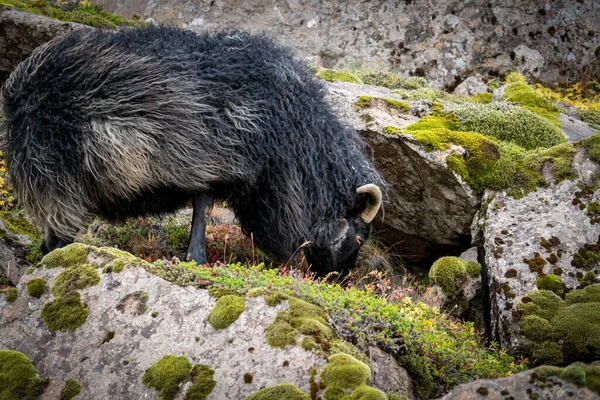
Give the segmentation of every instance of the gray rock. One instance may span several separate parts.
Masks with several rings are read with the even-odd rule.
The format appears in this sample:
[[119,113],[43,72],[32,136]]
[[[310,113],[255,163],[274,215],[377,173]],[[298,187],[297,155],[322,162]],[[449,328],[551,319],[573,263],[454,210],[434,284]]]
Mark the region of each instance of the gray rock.
[[0,87],[12,70],[22,61],[27,57],[32,50],[55,37],[62,35],[74,29],[92,29],[92,28],[79,24],[54,20],[49,18],[15,10],[11,8],[0,5],[0,55]]
[[0,217],[0,277],[5,276],[12,285],[16,284],[30,265],[25,259],[29,251],[28,246],[32,243],[27,234],[16,234],[8,230],[3,220]]
[[567,139],[569,143],[574,143],[582,139],[593,136],[597,133],[597,130],[591,127],[588,123],[581,121],[579,117],[561,113],[559,116],[559,120],[562,124],[561,129],[564,135]]
[[486,93],[490,91],[490,89],[479,74],[477,74],[469,77],[459,84],[454,90],[454,94],[469,96],[473,96],[479,93]]
[[[508,377],[494,380],[479,380],[458,386],[453,391],[441,398],[441,400],[461,400],[484,399],[490,400],[523,399],[555,400],[560,399],[587,400],[595,400],[600,399],[600,396],[584,387],[580,387],[556,377],[550,377],[543,383],[536,382],[535,370],[531,370]],[[533,393],[538,394],[535,398]]]
[[[504,192],[495,193],[487,192],[482,201],[490,203],[477,218],[473,228],[475,239],[482,232],[481,241],[485,254],[485,266],[487,270],[491,308],[491,327],[493,336],[503,348],[514,350],[522,347],[528,342],[519,332],[520,327],[516,307],[527,293],[537,289],[536,284],[539,274],[531,270],[525,259],[534,260],[537,252],[544,260],[543,273],[552,273],[556,267],[562,269],[561,279],[568,289],[575,289],[579,284],[576,274],[581,271],[571,265],[574,254],[587,243],[596,243],[600,234],[600,225],[592,224],[589,215],[572,201],[582,194],[575,195],[581,191],[576,181],[564,181],[538,190],[519,200],[512,198]],[[580,163],[586,158],[578,152],[574,169],[582,176],[591,166]],[[600,190],[591,195],[581,197],[580,202],[585,205],[600,198]],[[558,238],[560,243],[552,246],[549,250],[542,246],[542,239],[551,240],[552,236]],[[550,259],[552,254],[561,256],[551,264]],[[600,265],[591,270],[599,274]]]
[[125,16],[138,15],[142,17],[185,26],[196,31],[212,30],[232,26],[266,33],[284,44],[294,47],[301,57],[312,57],[320,66],[340,68],[358,65],[375,70],[390,70],[409,75],[421,75],[441,86],[452,88],[476,71],[486,77],[497,77],[512,71],[518,71],[547,82],[570,82],[578,80],[583,71],[594,71],[597,62],[593,53],[600,30],[600,2],[571,0],[541,3],[533,0],[515,2],[510,0],[484,1],[443,0],[432,2],[409,1],[392,3],[386,0],[347,2],[304,2],[296,0],[253,0],[242,3],[232,0],[187,2],[179,0],[102,0],[106,9]]
[[415,400],[414,390],[411,378],[406,370],[398,364],[393,356],[376,347],[369,347],[370,363],[372,374],[370,384],[387,393],[398,393],[404,395],[410,400]]
[[[45,398],[57,398],[64,380],[75,378],[81,383],[80,399],[159,399],[158,391],[145,386],[142,381],[145,370],[165,355],[186,356],[192,364],[205,364],[215,370],[216,387],[207,399],[242,399],[260,388],[280,383],[291,383],[309,393],[309,371],[313,366],[319,370],[327,363],[322,356],[304,350],[299,346],[288,346],[284,350],[272,348],[265,342],[265,330],[274,320],[279,311],[287,308],[287,301],[270,308],[261,297],[246,298],[245,310],[233,324],[222,330],[214,330],[205,319],[216,302],[206,290],[177,286],[149,273],[141,267],[127,267],[120,273],[101,273],[100,284],[79,291],[89,311],[86,322],[73,332],[51,332],[40,318],[41,306],[54,298],[48,290],[39,300],[29,296],[25,287],[28,280],[34,277],[44,278],[50,285],[63,268],[48,269],[38,268],[30,275],[25,275],[18,284],[20,295],[14,304],[0,303],[0,348],[17,350],[28,356],[36,367],[40,377],[50,377],[51,383]],[[92,252],[86,261],[95,266],[102,266],[106,259]],[[140,291],[147,293],[147,310],[139,306],[140,300],[130,294]],[[254,375],[251,383],[243,382],[246,373]],[[185,386],[176,398],[182,399],[185,392]],[[114,332],[114,337],[106,341],[108,332]]]

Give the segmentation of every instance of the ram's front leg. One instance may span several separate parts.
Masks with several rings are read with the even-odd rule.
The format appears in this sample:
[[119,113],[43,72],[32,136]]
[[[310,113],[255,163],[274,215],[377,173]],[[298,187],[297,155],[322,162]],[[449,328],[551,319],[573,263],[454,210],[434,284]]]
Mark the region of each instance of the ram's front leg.
[[193,196],[193,216],[189,244],[186,257],[188,261],[195,261],[198,265],[205,264],[207,260],[205,248],[206,212],[206,207],[212,207],[214,203],[214,196],[208,192],[203,192]]

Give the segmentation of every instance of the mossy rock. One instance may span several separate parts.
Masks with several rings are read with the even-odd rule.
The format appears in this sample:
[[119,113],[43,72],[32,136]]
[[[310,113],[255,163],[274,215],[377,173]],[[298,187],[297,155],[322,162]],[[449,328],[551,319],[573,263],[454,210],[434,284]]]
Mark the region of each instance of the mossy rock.
[[13,287],[12,287],[11,287],[1,290],[0,289],[0,294],[4,294],[5,298],[8,303],[14,303],[17,299],[19,295],[19,290]]
[[586,365],[580,362],[576,362],[564,368],[553,366],[541,366],[535,369],[536,379],[542,383],[546,382],[548,378],[555,376],[581,387],[586,387],[593,392],[600,395],[600,363],[593,363],[589,365]]
[[85,263],[90,250],[90,246],[77,243],[74,243],[53,251],[44,256],[40,262],[40,265],[43,265],[47,268],[59,268],[57,267],[69,268],[81,265]]
[[303,392],[295,386],[290,384],[280,384],[265,388],[264,388],[246,397],[245,400],[310,400],[311,398],[309,395]]
[[46,291],[46,280],[41,278],[31,278],[27,283],[27,290],[30,296],[37,298],[40,298]]
[[445,257],[442,257],[433,263],[429,272],[430,281],[435,285],[440,286],[444,294],[449,297],[457,295],[461,287],[467,279],[467,272],[466,263],[460,258],[452,256]]
[[191,374],[192,384],[185,395],[184,400],[204,400],[213,390],[216,385],[216,381],[214,379],[214,373],[216,372],[206,365],[198,364],[192,368]]
[[27,356],[20,352],[9,350],[0,350],[0,399],[5,400],[32,400],[38,398],[48,380],[37,379],[37,371]]
[[180,389],[180,385],[189,377],[192,370],[192,365],[188,359],[184,356],[180,356],[166,355],[146,370],[142,380],[145,385],[159,391],[160,397],[164,400],[172,400]]
[[245,304],[244,298],[236,295],[225,295],[217,300],[214,307],[206,318],[213,328],[218,329],[224,329],[237,320],[244,310]]
[[[367,386],[366,383],[371,377],[371,371],[368,365],[347,354],[340,353],[329,356],[327,364],[320,373],[321,383],[326,387],[322,397],[327,400],[362,399],[367,400],[380,400],[387,399],[386,395],[377,389]],[[350,396],[347,395],[351,392]]]

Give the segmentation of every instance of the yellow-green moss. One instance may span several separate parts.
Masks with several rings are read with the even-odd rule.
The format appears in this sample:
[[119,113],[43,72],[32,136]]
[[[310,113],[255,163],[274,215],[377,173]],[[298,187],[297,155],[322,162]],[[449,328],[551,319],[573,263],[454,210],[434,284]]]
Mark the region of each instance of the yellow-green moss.
[[317,342],[312,336],[308,336],[303,338],[300,344],[300,347],[306,351],[320,351],[321,347]]
[[384,87],[391,89],[400,89],[413,90],[425,88],[429,88],[429,84],[423,77],[402,77],[395,73],[382,71],[356,71],[355,74],[360,77],[365,84]]
[[90,247],[82,244],[74,243],[55,250],[43,257],[39,264],[47,266],[45,268],[55,268],[59,267],[68,268],[84,264],[87,258]]
[[469,260],[465,262],[466,272],[472,277],[476,278],[480,276],[482,267],[481,266],[477,261],[471,260]]
[[180,388],[180,384],[184,382],[189,377],[192,370],[192,366],[189,360],[184,356],[180,356],[166,355],[159,360],[146,370],[143,379],[143,383],[147,386],[158,390],[160,397],[164,400],[173,400]]
[[266,329],[266,339],[268,344],[273,347],[279,348],[283,348],[288,345],[296,345],[296,336],[300,334],[309,335],[317,335],[322,338],[329,339],[333,337],[333,332],[326,322],[327,317],[323,309],[318,306],[296,298],[288,298],[289,310],[284,310],[279,312],[274,322]]
[[47,379],[43,380],[36,377],[37,373],[36,369],[26,355],[17,351],[7,350],[0,350],[0,399],[5,400],[31,400],[36,399],[43,389],[43,387],[48,381]]
[[414,101],[423,100],[435,101],[446,96],[442,91],[428,87],[421,87],[423,88],[411,89],[402,89],[394,90],[393,93],[399,95],[405,99]]
[[41,278],[31,278],[27,283],[27,288],[29,295],[36,298],[40,298],[46,291],[46,280]]
[[13,303],[17,300],[19,293],[18,289],[11,287],[1,290],[0,290],[0,294],[4,295],[7,302],[9,303]]
[[246,397],[245,400],[283,400],[281,399],[290,400],[311,400],[310,396],[300,390],[296,386],[289,384],[280,384],[265,388],[264,388]]
[[245,304],[244,298],[234,295],[228,295],[221,297],[217,300],[215,305],[207,317],[207,320],[214,329],[224,329],[237,320],[244,310]]
[[22,212],[16,212],[0,211],[0,218],[4,223],[4,224],[9,231],[15,234],[32,236],[32,238],[39,236],[39,234],[33,225],[30,223]]
[[213,390],[216,384],[214,377],[215,371],[206,365],[198,364],[192,368],[191,374],[192,384],[186,393],[184,400],[204,400]]
[[248,297],[252,298],[257,297],[261,297],[270,294],[269,290],[263,287],[258,287],[256,288],[252,288],[248,290],[247,295]]
[[281,303],[283,301],[288,299],[289,297],[278,291],[273,293],[265,295],[264,297],[266,304],[272,307],[274,307]]
[[466,103],[458,106],[453,110],[460,123],[460,130],[477,132],[486,136],[513,143],[529,150],[543,147],[548,148],[566,142],[565,138],[560,129],[555,124],[525,108],[500,103],[480,104],[472,104]]
[[587,152],[590,158],[595,162],[600,164],[600,131],[594,135],[584,139],[578,142],[578,145],[582,146]]
[[600,129],[600,111],[587,107],[577,109],[580,119]]
[[401,112],[410,112],[410,105],[405,102],[393,99],[376,97],[368,96],[360,96],[354,104],[359,107],[364,108],[372,106],[372,100],[377,100],[385,103],[389,107],[400,111]]
[[329,350],[330,355],[342,353],[348,354],[352,356],[362,362],[368,365],[369,361],[368,357],[358,348],[352,344],[346,341],[337,338],[333,338],[331,342],[331,346]]
[[580,290],[575,290],[570,292],[566,294],[565,299],[565,303],[569,305],[577,303],[600,303],[600,284],[595,284],[597,285],[592,285]]
[[545,274],[537,279],[536,284],[537,288],[541,290],[548,290],[552,291],[556,293],[562,292],[562,280],[559,276],[552,274]]
[[508,85],[504,90],[503,97],[506,101],[523,106],[535,113],[549,120],[555,124],[560,125],[558,117],[560,110],[544,97],[535,92],[534,88],[523,82],[515,82]]
[[100,281],[100,276],[96,268],[85,264],[81,265],[75,266],[66,269],[56,276],[52,285],[51,290],[52,294],[57,297],[64,295],[75,290],[97,285]]
[[431,267],[429,273],[430,281],[435,285],[440,286],[445,295],[451,297],[457,294],[461,286],[465,281],[467,277],[467,272],[465,263],[461,258],[450,256],[438,258]]
[[493,101],[493,97],[492,93],[477,93],[472,99],[474,103],[485,104],[491,103]]
[[88,314],[88,310],[81,301],[79,292],[69,292],[67,295],[58,297],[44,305],[41,312],[41,318],[49,329],[53,331],[62,331],[75,330],[83,324],[87,318]]
[[348,72],[331,70],[332,69],[318,68],[315,74],[318,78],[331,82],[337,81],[348,82],[352,83],[363,84],[363,81],[359,77],[352,73]]
[[[366,382],[370,379],[371,371],[368,365],[347,354],[341,353],[329,356],[327,364],[320,373],[321,383],[325,386],[325,390],[323,394],[324,399],[331,400],[355,399],[372,400],[386,399],[385,394],[379,390],[366,386]],[[352,393],[348,398],[348,392]]]
[[76,379],[68,379],[70,380],[66,381],[65,385],[61,391],[60,400],[71,400],[78,395],[81,391],[81,387],[79,383]]

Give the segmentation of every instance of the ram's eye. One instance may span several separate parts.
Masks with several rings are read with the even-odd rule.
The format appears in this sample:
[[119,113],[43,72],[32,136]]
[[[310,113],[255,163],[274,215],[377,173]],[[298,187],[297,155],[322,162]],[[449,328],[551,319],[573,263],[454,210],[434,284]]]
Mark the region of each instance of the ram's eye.
[[360,246],[362,246],[364,243],[364,239],[362,237],[358,235],[355,239],[357,244]]

